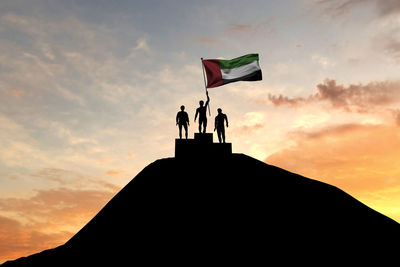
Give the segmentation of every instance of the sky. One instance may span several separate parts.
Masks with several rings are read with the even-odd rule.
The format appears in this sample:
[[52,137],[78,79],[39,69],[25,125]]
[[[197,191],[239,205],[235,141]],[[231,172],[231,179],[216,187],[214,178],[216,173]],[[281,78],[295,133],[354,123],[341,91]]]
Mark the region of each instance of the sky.
[[63,244],[79,230],[122,188],[146,166],[158,158],[174,157],[174,140],[178,135],[175,118],[180,106],[184,104],[191,120],[188,136],[192,136],[198,127],[193,121],[199,100],[205,100],[204,84],[200,58],[234,58],[250,53],[259,53],[263,80],[255,82],[240,82],[210,89],[211,123],[218,107],[227,114],[230,123],[226,133],[235,153],[243,153],[270,164],[338,187],[372,208],[400,223],[400,105],[400,2],[396,0],[368,0],[198,1],[53,0],[1,0],[0,9],[0,262],[28,255]]

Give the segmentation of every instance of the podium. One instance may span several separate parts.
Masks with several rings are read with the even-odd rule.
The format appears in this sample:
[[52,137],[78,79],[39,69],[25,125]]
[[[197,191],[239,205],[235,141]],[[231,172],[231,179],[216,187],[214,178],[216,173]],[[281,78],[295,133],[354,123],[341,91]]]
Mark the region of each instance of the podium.
[[175,139],[175,158],[183,159],[202,158],[217,158],[226,157],[232,155],[232,143],[213,143],[213,133],[194,133],[194,139]]

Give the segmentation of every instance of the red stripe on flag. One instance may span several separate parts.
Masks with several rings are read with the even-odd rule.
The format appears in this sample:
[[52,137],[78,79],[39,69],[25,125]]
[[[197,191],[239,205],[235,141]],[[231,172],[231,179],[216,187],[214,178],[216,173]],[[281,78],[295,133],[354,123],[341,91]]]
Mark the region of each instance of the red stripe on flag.
[[220,63],[218,59],[211,59],[207,60],[203,60],[203,63],[205,68],[207,79],[207,86],[205,87],[210,88],[217,87],[222,85],[222,74],[220,68]]

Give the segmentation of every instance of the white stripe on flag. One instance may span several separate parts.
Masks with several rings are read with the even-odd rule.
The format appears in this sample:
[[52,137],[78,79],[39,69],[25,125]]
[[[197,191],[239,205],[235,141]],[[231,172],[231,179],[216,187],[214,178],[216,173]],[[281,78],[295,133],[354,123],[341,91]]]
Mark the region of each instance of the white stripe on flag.
[[228,79],[226,80],[233,79],[234,79],[245,76],[254,72],[258,70],[260,70],[259,62],[257,60],[250,63],[236,68],[230,69],[221,69],[222,77],[222,79]]

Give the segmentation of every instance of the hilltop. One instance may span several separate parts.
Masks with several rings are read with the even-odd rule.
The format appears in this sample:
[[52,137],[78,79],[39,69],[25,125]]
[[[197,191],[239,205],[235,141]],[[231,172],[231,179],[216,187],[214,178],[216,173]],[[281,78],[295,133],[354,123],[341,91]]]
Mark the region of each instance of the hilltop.
[[315,253],[333,258],[366,255],[372,251],[388,251],[400,238],[400,227],[398,223],[368,207],[336,187],[286,171],[241,154],[233,154],[220,158],[208,159],[169,158],[157,160],[146,167],[133,179],[85,226],[65,244],[59,247],[13,261],[6,262],[3,266],[13,266],[24,263],[42,266],[79,265],[112,263],[149,264],[163,264],[170,263],[184,265],[219,263],[268,262],[274,259],[285,261],[294,257],[313,258]]

